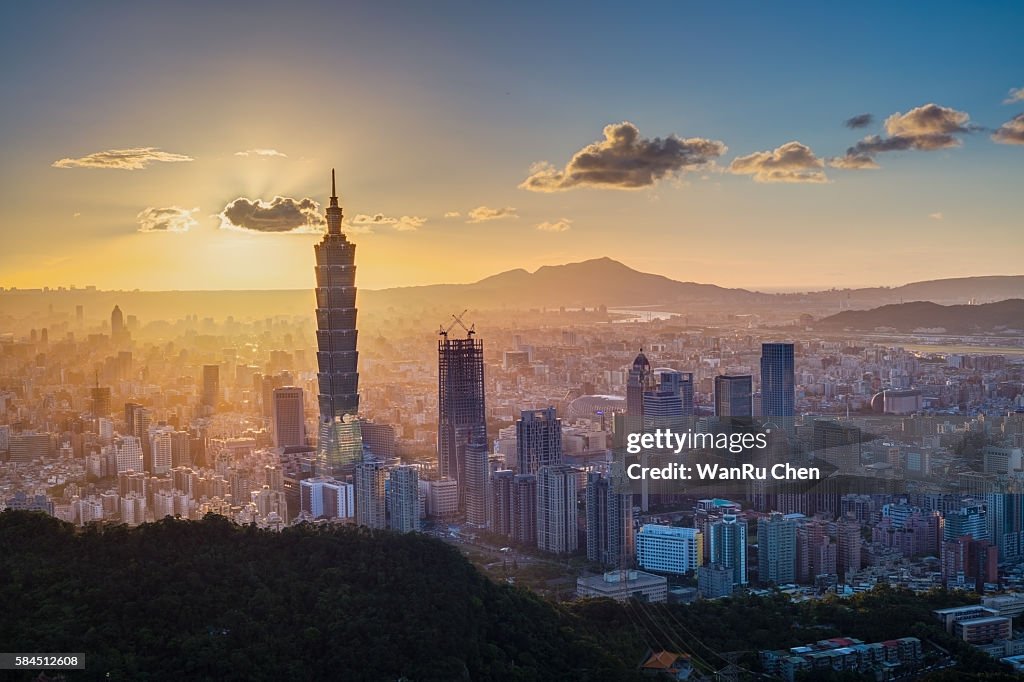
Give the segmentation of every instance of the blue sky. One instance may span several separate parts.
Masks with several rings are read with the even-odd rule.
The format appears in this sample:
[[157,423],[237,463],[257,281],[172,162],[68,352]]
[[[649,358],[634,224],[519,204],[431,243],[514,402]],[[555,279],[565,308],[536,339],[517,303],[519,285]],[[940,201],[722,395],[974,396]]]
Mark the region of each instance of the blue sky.
[[[1024,111],[1024,99],[1005,105],[1011,88],[1024,88],[1024,6],[1019,3],[954,4],[724,3],[293,3],[288,5],[228,3],[41,3],[0,6],[3,108],[0,112],[3,252],[0,256],[0,285],[93,284],[108,288],[308,287],[316,223],[270,233],[249,225],[226,226],[220,215],[239,198],[266,212],[275,196],[326,203],[328,170],[336,165],[347,216],[382,216],[351,227],[360,249],[360,285],[372,287],[473,280],[498,271],[607,255],[674,278],[760,288],[879,284],[975,274],[1016,274],[1021,272],[1024,144],[995,144],[990,133]],[[679,166],[633,189],[585,182],[540,193],[519,188],[541,160],[562,171],[579,150],[602,139],[604,126],[629,121],[643,140],[670,136],[721,142],[728,148],[704,166]],[[875,170],[834,169],[829,162],[868,134],[887,136],[884,120],[930,103],[970,118],[949,146],[877,153]],[[778,182],[731,167],[734,159],[779,148],[795,140],[810,153],[813,182]],[[191,159],[126,170],[75,161],[100,151],[152,148]],[[865,112],[875,119],[866,129],[846,129],[842,121]],[[469,211],[485,206],[504,216],[470,222]],[[179,210],[177,223],[143,223],[142,214],[165,216]],[[278,155],[236,155],[251,149],[277,150]],[[253,261],[276,266],[256,273]],[[184,259],[200,272],[182,272]]]

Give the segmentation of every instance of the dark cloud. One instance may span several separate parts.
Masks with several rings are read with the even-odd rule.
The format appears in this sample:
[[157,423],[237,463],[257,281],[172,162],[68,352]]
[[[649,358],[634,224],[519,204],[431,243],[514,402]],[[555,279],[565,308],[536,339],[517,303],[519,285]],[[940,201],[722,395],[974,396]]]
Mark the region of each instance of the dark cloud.
[[229,229],[268,233],[311,233],[322,232],[326,224],[318,203],[310,198],[296,199],[280,196],[276,196],[270,201],[240,197],[227,204],[220,214],[222,229]]
[[829,181],[823,170],[824,164],[820,158],[816,157],[810,148],[798,141],[791,141],[773,150],[754,153],[734,159],[729,167],[730,173],[751,175],[756,182],[822,183]]
[[186,209],[175,206],[160,208],[148,207],[139,213],[137,217],[140,232],[187,232],[191,227],[195,227],[199,223],[191,216],[199,211],[198,207]]
[[894,113],[885,120],[886,136],[873,135],[867,136],[848,149],[844,156],[830,160],[830,165],[840,168],[877,168],[876,155],[880,153],[911,150],[930,151],[960,146],[961,142],[956,135],[970,132],[975,129],[969,125],[969,114],[950,108],[930,103],[903,113]]
[[858,129],[866,127],[873,123],[874,119],[873,115],[869,113],[864,113],[852,117],[843,122],[845,126],[852,129]]
[[193,161],[193,158],[185,155],[166,152],[154,147],[145,147],[141,148],[114,149],[97,152],[78,158],[64,158],[52,163],[52,167],[61,168],[96,168],[130,170],[137,170],[146,168],[151,162],[164,162],[168,163]]
[[1022,113],[1003,124],[991,135],[991,138],[998,143],[1003,144],[1024,144],[1024,113]]
[[519,187],[530,191],[555,192],[581,187],[632,189],[646,187],[665,177],[684,171],[705,167],[723,154],[727,148],[722,142],[701,138],[684,139],[673,135],[663,138],[642,138],[635,124],[624,122],[606,126],[603,131],[604,139],[586,146],[575,154],[562,170],[546,162],[533,166],[529,176]]

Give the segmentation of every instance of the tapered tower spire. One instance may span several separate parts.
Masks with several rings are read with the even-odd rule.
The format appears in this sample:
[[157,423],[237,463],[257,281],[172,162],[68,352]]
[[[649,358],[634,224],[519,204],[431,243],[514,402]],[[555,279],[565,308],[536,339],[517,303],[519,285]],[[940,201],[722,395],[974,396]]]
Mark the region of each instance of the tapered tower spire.
[[328,226],[328,234],[341,235],[341,226],[343,213],[339,203],[336,191],[335,171],[332,167],[332,194],[330,198],[330,204],[326,211],[326,215]]

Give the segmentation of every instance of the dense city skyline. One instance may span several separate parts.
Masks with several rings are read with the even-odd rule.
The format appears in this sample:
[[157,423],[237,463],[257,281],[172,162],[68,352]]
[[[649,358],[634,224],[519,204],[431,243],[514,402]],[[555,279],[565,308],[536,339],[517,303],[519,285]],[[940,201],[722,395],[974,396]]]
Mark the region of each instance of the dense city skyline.
[[[182,5],[61,8],[43,4],[4,7],[6,73],[0,83],[8,103],[0,117],[6,147],[0,174],[6,248],[0,256],[0,284],[23,287],[96,284],[101,289],[254,289],[307,287],[306,253],[323,231],[323,168],[338,165],[338,190],[350,213],[345,230],[360,244],[365,289],[477,280],[500,271],[611,256],[640,270],[683,280],[762,289],[879,285],[969,275],[1016,274],[1022,200],[1015,186],[1024,162],[1018,4],[996,3],[948,22],[947,12],[875,6],[813,8],[655,4],[609,22],[610,8],[574,5],[490,8],[461,4],[443,13],[409,4],[396,9],[304,4],[287,16],[261,8],[204,7]],[[92,36],[117,35],[99,48]]]

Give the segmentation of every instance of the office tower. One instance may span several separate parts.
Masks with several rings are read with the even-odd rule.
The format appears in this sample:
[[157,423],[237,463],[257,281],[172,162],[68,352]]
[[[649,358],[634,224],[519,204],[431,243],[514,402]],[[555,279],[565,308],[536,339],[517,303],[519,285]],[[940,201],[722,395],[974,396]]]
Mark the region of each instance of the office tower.
[[733,585],[746,585],[748,581],[747,576],[747,557],[746,553],[747,537],[747,521],[735,514],[727,513],[710,525],[709,563],[713,565],[719,565],[731,570]]
[[35,459],[48,458],[54,456],[54,443],[50,433],[29,431],[9,436],[9,458],[11,462],[30,462]]
[[749,417],[753,416],[752,405],[752,377],[748,375],[721,375],[715,377],[714,386],[714,397],[715,415],[719,417]]
[[988,538],[996,545],[1001,560],[1006,561],[1024,559],[1024,494],[1014,494],[994,493],[986,495],[986,517]]
[[125,338],[125,330],[123,313],[116,304],[111,313],[111,337],[115,343],[122,342]]
[[788,433],[793,434],[795,407],[794,358],[794,345],[790,343],[763,343],[761,361],[761,414],[765,420],[785,429]]
[[837,550],[837,573],[841,579],[849,582],[852,578],[861,568],[861,550],[862,540],[860,524],[853,518],[845,516],[837,521],[835,526]]
[[577,482],[578,472],[570,466],[562,464],[554,464],[540,467],[537,472],[537,546],[540,550],[556,553],[572,553],[578,548],[577,517]]
[[815,457],[835,466],[841,472],[852,473],[859,470],[861,463],[861,433],[859,428],[847,425],[831,420],[816,419],[813,424],[812,438],[813,452]]
[[491,532],[511,538],[513,532],[514,484],[515,471],[510,470],[501,470],[493,472],[491,480],[492,501]]
[[774,511],[766,518],[759,518],[757,525],[758,553],[758,578],[760,583],[780,585],[794,582],[796,578],[796,521]]
[[255,377],[258,377],[258,385],[263,416],[269,420],[273,420],[273,406],[274,408],[273,391],[292,382],[286,381],[285,375],[270,375],[266,376],[254,375],[254,381],[257,381]]
[[354,502],[354,488],[352,484],[339,481],[329,477],[314,477],[300,480],[300,509],[316,518],[324,517],[330,519],[338,518],[343,519],[355,517],[356,513]]
[[84,320],[84,309],[83,305],[76,305],[75,309],[76,317],[76,322],[79,327],[83,324]]
[[535,474],[541,466],[562,463],[562,445],[561,422],[553,406],[545,409],[522,411],[520,420],[516,421],[516,450],[517,472],[521,474]]
[[305,445],[304,398],[303,390],[298,387],[291,386],[273,389],[273,418],[275,446],[281,448]]
[[951,542],[963,536],[968,535],[978,540],[989,539],[988,530],[987,511],[984,506],[971,505],[948,511],[944,515],[942,542]]
[[482,528],[487,526],[488,510],[490,467],[486,441],[476,438],[467,444],[465,451],[465,500],[466,522],[471,525]]
[[202,380],[201,405],[211,410],[215,409],[219,401],[220,396],[219,365],[203,365]]
[[642,348],[634,360],[627,379],[627,398],[625,432],[638,432],[643,429],[644,421],[644,393],[652,387],[652,374],[650,362],[644,354]]
[[97,385],[90,389],[90,393],[92,402],[91,409],[91,413],[94,418],[107,417],[111,414],[111,389],[108,387],[102,387]]
[[387,497],[390,510],[389,527],[393,530],[400,532],[406,532],[419,531],[420,525],[419,482],[418,471],[415,466],[396,466],[391,470],[388,484]]
[[470,442],[487,439],[484,391],[483,356],[483,342],[473,338],[475,332],[469,328],[465,339],[449,338],[447,330],[441,329],[441,338],[438,343],[439,371],[438,415],[438,448],[439,476],[455,479],[459,484],[460,506],[464,506],[466,491],[466,449]]
[[357,332],[356,325],[355,247],[341,231],[343,212],[339,205],[332,168],[332,195],[326,213],[328,228],[321,242],[315,245],[316,267],[317,330],[318,398],[320,421],[318,445],[318,457],[321,467],[334,473],[351,472],[356,463],[362,460],[362,435],[356,417],[359,409]]
[[126,471],[143,472],[143,453],[141,445],[140,438],[135,436],[124,436],[119,438],[115,438],[112,447],[115,448],[118,474]]
[[512,536],[514,541],[531,546],[537,546],[537,476],[533,474],[517,474],[513,480],[513,519]]
[[394,426],[387,424],[377,423],[366,419],[360,419],[360,427],[363,444],[366,450],[377,458],[386,461],[396,458],[396,438]]
[[609,475],[591,471],[587,476],[586,501],[587,554],[589,560],[598,562],[607,566],[622,568],[629,564],[633,556],[633,533],[631,495],[621,493]]
[[703,563],[703,539],[700,532],[693,528],[674,527],[650,524],[644,524],[636,536],[636,560],[640,568],[664,573],[683,574],[696,571]]
[[355,481],[356,523],[368,527],[381,529],[386,527],[386,513],[385,484],[387,476],[387,471],[383,463],[375,460],[366,460],[355,465]]
[[450,518],[458,514],[458,483],[452,479],[428,480],[428,504],[430,516],[440,518]]
[[149,437],[151,446],[152,458],[152,468],[148,470],[153,474],[158,476],[168,473],[173,467],[173,445],[172,441],[174,430],[168,426],[154,431]]
[[659,428],[671,428],[680,429],[685,428],[684,418],[694,414],[692,373],[685,373],[666,369],[655,371],[659,383],[653,388],[644,392],[642,398],[644,431],[652,431]]

